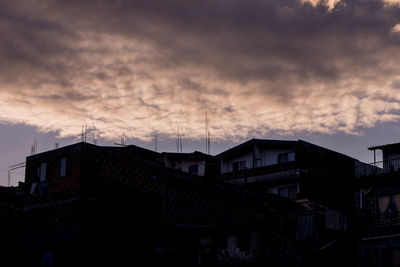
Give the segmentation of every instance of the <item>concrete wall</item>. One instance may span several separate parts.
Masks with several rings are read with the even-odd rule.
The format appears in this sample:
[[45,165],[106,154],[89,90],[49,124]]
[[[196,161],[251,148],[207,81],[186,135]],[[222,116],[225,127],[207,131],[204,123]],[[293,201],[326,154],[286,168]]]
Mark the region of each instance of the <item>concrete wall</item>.
[[268,193],[274,194],[277,195],[279,194],[279,189],[282,188],[294,186],[297,186],[297,193],[301,192],[300,191],[300,189],[299,184],[295,183],[291,184],[285,184],[280,186],[272,187],[268,189]]
[[262,151],[262,166],[266,166],[271,165],[278,164],[278,155],[281,154],[291,152],[295,151],[294,150],[282,149],[266,149]]
[[198,165],[198,175],[200,176],[204,176],[205,174],[205,161],[182,161],[181,168],[181,170],[185,172],[189,172],[189,166],[194,165]]
[[247,154],[240,155],[236,157],[230,158],[226,160],[223,157],[221,160],[221,173],[233,172],[233,163],[235,162],[246,161],[246,168],[248,169],[253,167],[253,153],[245,153]]
[[393,152],[389,153],[387,152],[382,156],[384,156],[383,160],[389,160],[400,159],[400,152]]
[[294,152],[294,149],[272,149],[255,147],[254,152],[247,152],[241,155],[235,157],[229,158],[221,158],[221,174],[231,172],[233,171],[233,163],[245,160],[247,169],[253,168],[253,159],[254,155],[257,160],[255,162],[256,165],[254,167],[259,167],[273,165],[278,164],[278,155],[284,153],[290,152]]
[[205,161],[203,160],[174,160],[176,161],[171,160],[167,157],[164,156],[164,162],[166,167],[177,169],[181,170],[185,172],[189,172],[189,166],[194,165],[198,165],[198,175],[200,176],[204,176],[205,174]]

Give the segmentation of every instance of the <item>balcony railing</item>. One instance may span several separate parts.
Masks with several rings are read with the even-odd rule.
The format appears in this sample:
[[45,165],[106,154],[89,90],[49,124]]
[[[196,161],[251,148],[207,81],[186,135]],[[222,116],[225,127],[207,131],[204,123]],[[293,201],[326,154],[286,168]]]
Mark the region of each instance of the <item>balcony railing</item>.
[[375,225],[378,226],[385,226],[396,225],[400,225],[400,213],[398,212],[394,212],[396,213],[381,214],[377,214],[375,217]]
[[291,162],[287,162],[279,164],[270,165],[253,168],[232,172],[225,173],[221,175],[220,176],[219,178],[223,180],[231,180],[246,177],[261,175],[269,173],[275,173],[300,168],[301,165],[297,161],[293,161]]
[[371,176],[390,173],[399,172],[400,168],[400,159],[391,159],[393,160],[389,160],[377,162],[369,164],[361,163],[355,166],[355,173],[356,177]]

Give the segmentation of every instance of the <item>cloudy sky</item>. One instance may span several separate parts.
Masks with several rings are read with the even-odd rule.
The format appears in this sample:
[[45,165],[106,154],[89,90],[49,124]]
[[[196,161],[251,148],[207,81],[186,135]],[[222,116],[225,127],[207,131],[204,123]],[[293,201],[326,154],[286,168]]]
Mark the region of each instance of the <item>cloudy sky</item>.
[[88,126],[88,139],[98,138],[100,144],[113,144],[124,134],[128,141],[154,150],[153,138],[157,133],[159,150],[174,150],[177,127],[183,135],[184,151],[205,150],[204,115],[208,112],[213,154],[250,138],[291,139],[303,139],[367,161],[366,148],[375,144],[400,142],[400,0],[156,0],[0,0],[0,184],[4,184],[8,165],[24,161],[35,138],[39,141],[39,152],[53,148],[55,142],[65,145],[78,141],[83,123]]

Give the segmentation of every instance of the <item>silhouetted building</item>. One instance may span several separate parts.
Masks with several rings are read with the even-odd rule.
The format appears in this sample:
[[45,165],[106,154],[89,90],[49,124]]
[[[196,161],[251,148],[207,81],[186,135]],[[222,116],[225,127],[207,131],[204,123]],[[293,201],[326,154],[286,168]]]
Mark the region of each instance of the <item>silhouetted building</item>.
[[198,151],[191,153],[176,153],[166,152],[162,153],[164,163],[166,167],[176,169],[185,172],[205,177],[215,177],[216,173],[217,163],[216,165],[216,160],[214,156],[208,155]]
[[357,246],[358,266],[400,266],[400,173],[399,169],[400,163],[400,143],[384,145],[368,148],[374,152],[374,162],[370,164],[359,164],[356,169],[357,179],[357,185],[354,197],[354,202],[359,226],[357,234],[359,240]]
[[345,265],[396,266],[400,242],[400,221],[396,204],[400,195],[397,158],[400,145],[396,144],[370,148],[383,150],[382,159],[371,164],[362,163],[350,157],[301,140],[293,141],[252,139],[214,157],[200,152],[186,153],[159,153],[135,146],[110,147],[79,143],[27,157],[25,182],[17,188],[0,188],[0,214],[7,219],[0,222],[5,243],[10,245],[9,251],[17,251],[24,257],[17,257],[11,252],[7,258],[10,264],[33,266],[52,263],[56,266],[163,266],[171,264],[179,266],[330,266]]
[[246,188],[257,188],[266,192],[290,199],[298,203],[296,212],[291,214],[297,228],[292,232],[291,243],[294,245],[286,247],[291,253],[291,264],[295,266],[321,263],[325,259],[327,264],[338,264],[342,262],[348,263],[352,260],[349,246],[351,237],[352,221],[352,195],[354,183],[354,167],[358,161],[350,157],[301,140],[296,141],[266,140],[253,139],[228,150],[216,156],[220,162],[221,174],[218,180],[227,183],[240,185]]
[[[134,146],[118,147],[104,147],[83,143],[73,145],[38,154],[27,158],[23,217],[23,248],[27,256],[23,258],[29,263],[49,260],[58,258],[61,266],[69,266],[75,262],[85,264],[107,266],[124,266],[124,264],[135,264],[155,266],[171,263],[183,266],[191,265],[232,264],[248,264],[252,262],[280,262],[284,257],[285,246],[288,242],[287,233],[296,226],[286,216],[295,210],[296,204],[287,199],[278,197],[255,189],[246,189],[233,185],[215,182],[214,179],[205,179],[197,174],[165,167],[164,162],[171,159],[192,159],[190,154],[161,154]],[[212,161],[212,157],[194,152],[195,162],[208,164]],[[266,256],[275,254],[275,259]]]

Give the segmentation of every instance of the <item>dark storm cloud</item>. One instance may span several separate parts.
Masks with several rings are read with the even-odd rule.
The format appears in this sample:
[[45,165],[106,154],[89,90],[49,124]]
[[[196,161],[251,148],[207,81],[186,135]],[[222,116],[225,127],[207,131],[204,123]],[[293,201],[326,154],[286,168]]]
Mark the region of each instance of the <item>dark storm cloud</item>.
[[273,79],[277,76],[287,76],[287,71],[291,71],[286,64],[295,64],[291,74],[308,79],[312,77],[336,79],[343,70],[333,64],[339,58],[351,61],[353,67],[359,68],[375,62],[372,53],[377,49],[390,48],[397,48],[398,43],[388,38],[392,27],[398,22],[399,12],[397,8],[384,8],[384,3],[377,1],[347,1],[339,5],[337,9],[330,11],[324,6],[313,7],[309,5],[303,5],[296,1],[241,1],[237,0],[225,1],[147,1],[117,1],[111,4],[107,1],[67,1],[50,7],[48,12],[60,16],[67,16],[63,21],[69,20],[81,29],[103,31],[109,33],[117,33],[134,39],[149,42],[158,47],[163,55],[161,67],[198,64],[230,78],[247,80],[260,79]]
[[[400,72],[396,59],[400,56],[400,25],[400,9],[396,1],[366,1],[362,0],[324,1],[199,0],[170,1],[135,0],[105,1],[44,0],[0,2],[0,33],[7,38],[0,45],[0,77],[3,109],[0,120],[15,120],[45,128],[41,119],[18,115],[27,110],[26,106],[12,101],[16,96],[31,95],[35,107],[49,120],[56,120],[60,116],[68,122],[87,120],[94,125],[93,114],[101,114],[102,119],[95,126],[109,129],[110,138],[129,124],[139,125],[144,133],[131,133],[143,138],[154,130],[167,133],[176,131],[172,124],[185,122],[187,132],[195,137],[202,126],[202,114],[207,108],[216,119],[215,136],[219,138],[273,130],[291,133],[296,131],[325,132],[356,132],[363,127],[371,127],[381,122],[395,121],[399,119],[400,99],[397,88]],[[54,122],[55,131],[62,127],[61,134],[68,135],[73,131]],[[118,123],[107,125],[101,121],[111,121],[117,115]],[[133,113],[138,120],[131,121]]]

